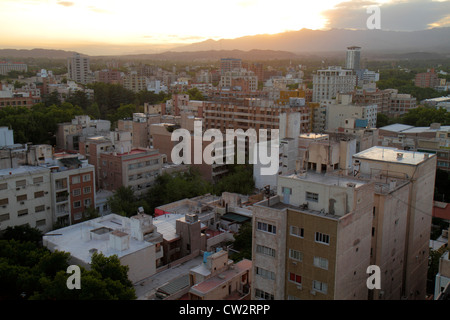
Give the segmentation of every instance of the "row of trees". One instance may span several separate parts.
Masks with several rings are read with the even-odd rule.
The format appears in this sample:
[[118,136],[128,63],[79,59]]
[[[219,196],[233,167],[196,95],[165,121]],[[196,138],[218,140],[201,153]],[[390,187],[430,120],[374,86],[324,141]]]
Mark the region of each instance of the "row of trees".
[[225,191],[243,194],[251,194],[254,189],[254,183],[251,165],[235,165],[230,168],[229,174],[215,184],[205,181],[195,167],[191,167],[188,172],[178,173],[171,175],[166,173],[158,176],[154,185],[143,197],[137,198],[130,187],[121,187],[116,190],[114,194],[108,201],[112,212],[126,216],[130,216],[134,215],[139,207],[143,207],[146,213],[152,214],[156,207],[187,198],[191,198],[209,193],[213,194],[220,195]]
[[439,123],[442,125],[450,125],[450,112],[448,112],[443,108],[437,108],[430,106],[420,106],[410,110],[402,116],[394,118],[390,118],[384,114],[378,113],[377,118],[377,127],[382,127],[390,124],[399,123],[420,127],[423,126],[428,126],[432,123]]
[[134,288],[128,277],[128,266],[123,266],[116,255],[107,257],[100,253],[93,253],[90,271],[81,266],[81,288],[69,290],[67,286],[67,280],[71,274],[67,273],[70,257],[69,253],[58,251],[51,252],[41,245],[42,235],[40,231],[27,225],[23,226],[9,227],[0,240],[0,299],[9,300],[27,299],[33,300],[128,300],[136,298]]

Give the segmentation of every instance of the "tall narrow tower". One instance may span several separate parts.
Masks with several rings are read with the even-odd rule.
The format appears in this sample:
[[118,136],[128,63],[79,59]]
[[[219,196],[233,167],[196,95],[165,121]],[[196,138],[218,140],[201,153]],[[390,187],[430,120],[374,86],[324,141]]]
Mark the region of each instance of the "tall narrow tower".
[[360,53],[361,47],[353,46],[349,47],[347,47],[346,62],[346,69],[357,70],[361,69],[360,68]]

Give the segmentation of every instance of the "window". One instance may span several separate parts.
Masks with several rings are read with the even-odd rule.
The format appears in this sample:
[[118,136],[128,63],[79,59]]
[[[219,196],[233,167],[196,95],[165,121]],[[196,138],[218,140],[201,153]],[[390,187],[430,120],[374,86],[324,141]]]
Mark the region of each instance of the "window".
[[299,251],[293,249],[289,249],[289,258],[293,259],[294,260],[300,261],[300,263],[303,259],[303,253]]
[[91,187],[89,186],[90,187],[85,187],[83,188],[83,192],[84,194],[88,194],[91,193]]
[[34,193],[34,198],[37,198],[44,197],[44,191],[39,191]]
[[45,226],[46,222],[46,220],[44,219],[40,219],[42,220],[37,220],[36,223],[36,227],[43,226]]
[[37,177],[33,178],[33,184],[35,184],[42,183],[43,181],[43,176],[39,176],[41,177]]
[[299,284],[301,284],[302,283],[301,278],[301,276],[291,272],[289,272],[289,281]]
[[0,199],[0,205],[7,205],[9,203],[9,199],[7,198],[2,198],[4,199]]
[[315,235],[315,241],[321,243],[325,244],[329,244],[330,238],[329,240],[329,235],[318,232],[316,232]]
[[36,213],[40,212],[45,211],[45,205],[41,205],[36,207],[35,206],[35,211]]
[[73,196],[80,196],[81,194],[81,189],[77,188],[79,189],[74,189],[73,192]]
[[27,194],[23,194],[25,195],[18,195],[16,198],[18,202],[27,200]]
[[304,229],[296,226],[290,226],[290,235],[302,238],[304,237]]
[[76,184],[80,183],[80,176],[76,176],[72,177],[72,184]]
[[25,187],[26,185],[26,180],[24,179],[25,180],[20,180],[16,181],[16,187]]
[[90,207],[91,203],[91,199],[89,197],[88,199],[84,199],[84,206],[86,207]]
[[316,291],[326,294],[327,292],[327,284],[316,280],[313,280],[313,289]]
[[258,230],[270,233],[276,234],[276,226],[267,223],[261,222],[257,222],[257,230]]
[[9,220],[10,218],[10,214],[8,213],[4,214],[1,214],[0,217],[0,222]]
[[22,210],[21,210],[17,212],[19,217],[24,216],[28,214],[28,209],[24,209]]
[[259,299],[268,300],[274,300],[274,295],[258,289],[256,289],[255,292],[255,297]]
[[273,280],[275,279],[275,274],[272,272],[262,268],[256,267],[256,274],[266,279]]
[[83,182],[87,182],[91,180],[91,175],[90,174],[86,174],[84,175],[83,176]]
[[306,200],[316,202],[318,202],[319,195],[317,193],[307,192],[306,193]]
[[7,183],[1,183],[0,186],[0,190],[6,190],[7,188]]
[[270,256],[275,257],[275,250],[271,248],[265,246],[259,245],[257,245],[256,250],[256,252],[262,254]]
[[314,257],[314,266],[318,267],[322,269],[328,270],[328,259],[320,257]]
[[81,201],[76,201],[74,202],[73,203],[73,207],[76,208],[80,208],[81,206]]

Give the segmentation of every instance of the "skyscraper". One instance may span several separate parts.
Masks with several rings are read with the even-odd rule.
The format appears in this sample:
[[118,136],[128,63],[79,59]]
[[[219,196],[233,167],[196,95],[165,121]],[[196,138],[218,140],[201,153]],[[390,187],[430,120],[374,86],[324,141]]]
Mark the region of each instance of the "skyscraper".
[[361,47],[353,46],[349,47],[347,47],[346,62],[346,69],[357,70],[361,69],[360,68],[360,53]]

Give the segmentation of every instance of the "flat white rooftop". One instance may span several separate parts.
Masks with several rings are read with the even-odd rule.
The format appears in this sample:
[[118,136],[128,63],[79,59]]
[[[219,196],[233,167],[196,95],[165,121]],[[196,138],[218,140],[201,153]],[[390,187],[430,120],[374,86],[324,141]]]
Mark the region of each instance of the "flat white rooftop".
[[105,237],[90,238],[89,233],[93,230],[101,228],[108,228],[114,231],[119,231],[130,234],[129,218],[123,217],[116,214],[110,214],[105,216],[63,228],[51,231],[47,233],[43,236],[43,241],[45,245],[56,250],[68,252],[74,257],[89,265],[91,261],[92,250],[96,250],[97,252],[101,252],[106,256],[116,255],[120,258],[153,245],[153,243],[145,241],[140,241],[130,236],[129,248],[122,251],[114,249],[109,246],[109,236]]
[[401,150],[396,148],[388,147],[374,146],[374,147],[364,150],[352,156],[356,159],[360,159],[378,161],[397,163],[412,165],[417,165],[427,160],[427,155],[430,157],[436,156],[432,154],[428,154],[422,152]]
[[295,179],[327,185],[332,185],[342,187],[348,187],[348,184],[351,183],[353,184],[355,188],[363,185],[367,183],[366,181],[357,179],[353,179],[348,176],[344,175],[341,176],[336,174],[323,174],[312,171],[309,171],[302,175],[295,174],[279,176],[279,178]]

